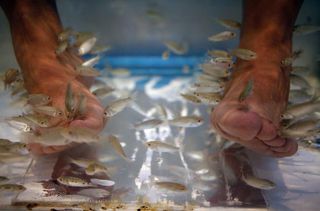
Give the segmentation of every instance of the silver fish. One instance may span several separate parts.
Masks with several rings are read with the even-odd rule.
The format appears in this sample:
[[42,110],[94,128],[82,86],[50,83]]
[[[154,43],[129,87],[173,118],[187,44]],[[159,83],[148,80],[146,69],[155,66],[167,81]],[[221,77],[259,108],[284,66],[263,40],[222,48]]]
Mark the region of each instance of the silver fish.
[[61,130],[60,133],[64,138],[76,143],[87,143],[98,142],[100,139],[99,135],[97,135],[97,133],[87,128],[69,127]]
[[294,74],[290,74],[290,84],[296,86],[300,87],[302,89],[310,89],[312,88],[308,81],[304,78],[301,76]]
[[96,198],[104,198],[110,196],[111,194],[108,190],[96,188],[85,188],[87,189],[82,189],[76,193],[78,195],[87,196],[91,198],[93,197]]
[[171,51],[167,50],[163,52],[162,55],[162,59],[164,60],[168,60],[170,55],[170,52]]
[[230,54],[226,51],[222,50],[209,50],[208,52],[208,56],[209,55],[213,57],[219,57],[230,58],[230,59],[232,58]]
[[130,70],[126,68],[117,68],[109,70],[108,70],[111,75],[115,77],[126,77],[130,76]]
[[115,115],[120,112],[132,102],[134,100],[130,97],[126,97],[128,98],[123,98],[112,102],[105,108],[104,113],[105,117],[111,117]]
[[251,61],[249,60],[253,60],[257,58],[257,54],[254,52],[248,49],[238,48],[237,48],[233,50],[232,49],[231,54],[241,59]]
[[158,188],[163,189],[167,191],[182,192],[183,192],[187,191],[187,187],[183,184],[178,183],[174,182],[164,181],[156,181],[155,183],[154,181],[154,186],[155,184]]
[[183,54],[187,53],[188,49],[188,48],[187,44],[183,43],[179,43],[174,41],[168,40],[167,40],[163,42],[168,49],[174,53],[179,55],[183,55]]
[[146,146],[151,149],[159,152],[165,152],[174,153],[178,151],[179,151],[179,147],[160,141],[156,140],[154,141],[149,141],[145,143],[145,147]]
[[159,119],[152,119],[144,121],[134,124],[134,126],[133,126],[135,130],[143,130],[147,129],[156,128],[162,125],[163,123],[163,121]]
[[111,180],[105,180],[93,178],[89,180],[91,181],[90,182],[96,185],[104,186],[107,187],[114,186],[115,184],[115,182]]
[[99,88],[93,91],[92,94],[93,94],[98,97],[102,99],[112,94],[115,90],[114,88],[108,87],[101,87],[103,88]]
[[34,108],[33,106],[33,111],[38,113],[41,114],[42,114],[54,117],[61,117],[63,116],[63,112],[58,108],[51,106],[35,106]]
[[68,47],[68,43],[69,44],[67,40],[66,40],[64,41],[63,41],[59,43],[58,44],[57,48],[56,48],[55,52],[57,55],[61,55],[64,51],[65,52]]
[[26,190],[26,189],[23,185],[13,184],[1,184],[0,187],[0,191],[3,192],[3,191],[6,192],[21,192]]
[[77,107],[77,111],[75,112],[75,116],[80,117],[84,117],[86,112],[87,112],[87,97],[83,94],[81,93],[79,97],[78,105]]
[[6,71],[4,75],[3,80],[5,88],[6,89],[7,89],[9,85],[15,81],[16,81],[16,80],[20,74],[19,70],[17,69],[11,68],[7,70]]
[[92,175],[90,176],[101,173],[109,174],[108,168],[103,165],[99,163],[95,162],[90,164],[85,168],[85,173],[88,175]]
[[93,47],[95,44],[97,40],[97,38],[96,37],[92,37],[86,40],[82,43],[81,44],[78,49],[78,53],[79,55],[83,55],[89,52],[90,52],[90,51]]
[[91,187],[96,186],[82,179],[77,177],[67,176],[61,176],[56,180],[61,184],[62,184],[66,186],[75,187]]
[[240,29],[241,25],[241,23],[237,21],[229,19],[216,19],[217,23],[218,23],[223,26],[227,28],[228,29]]
[[[63,127],[54,127],[56,128],[51,128],[46,131],[45,131],[40,134],[35,135],[31,135],[29,134],[27,139],[32,141],[32,143],[38,143],[45,146],[64,146],[72,142],[71,141],[61,135],[61,131],[65,130],[65,128]],[[26,135],[25,135],[26,137],[28,136]]]
[[100,58],[99,54],[98,56],[96,56],[82,63],[81,65],[87,67],[92,67],[98,63],[100,59]]
[[39,115],[35,114],[25,114],[24,117],[28,120],[30,121],[37,126],[42,127],[49,127],[51,126],[50,121],[50,119],[46,116]]
[[314,25],[298,25],[294,27],[293,34],[296,35],[305,35],[316,32],[320,31],[320,26]]
[[68,83],[65,96],[65,103],[66,111],[70,113],[73,113],[75,110],[76,105],[75,98],[73,93],[71,84],[69,83]]
[[100,71],[99,71],[96,69],[92,67],[88,66],[80,66],[82,65],[76,67],[76,71],[79,75],[83,76],[94,77],[100,76]]
[[209,39],[207,40],[215,42],[224,41],[232,39],[236,37],[236,33],[234,32],[228,31],[224,31],[222,32],[213,35],[207,38]]
[[94,46],[90,51],[91,54],[99,54],[104,53],[112,49],[113,48],[109,45],[100,46],[102,45],[98,46]]
[[69,27],[66,28],[61,32],[58,34],[58,39],[60,42],[68,40],[70,36],[74,33],[73,29]]
[[180,93],[181,96],[186,100],[190,102],[198,104],[202,102],[201,101],[198,97],[191,94],[186,94]]
[[289,119],[298,118],[318,110],[320,109],[320,101],[314,101],[312,100],[310,101],[294,105],[288,107],[285,112],[281,116],[282,119]]
[[118,154],[127,161],[131,161],[130,158],[129,160],[123,149],[118,138],[117,137],[113,135],[109,135],[107,138],[107,141],[110,143],[117,153]]
[[252,187],[259,188],[257,189],[269,190],[275,188],[276,184],[271,181],[266,179],[259,178],[252,175],[244,175],[243,173],[242,178],[242,180],[247,184]]
[[49,104],[52,100],[52,98],[51,97],[44,94],[30,94],[28,97],[27,103],[33,106],[41,106]]
[[203,124],[203,119],[199,116],[197,116],[193,115],[195,116],[190,116],[178,117],[174,119],[170,120],[169,119],[169,124],[173,126],[182,127],[197,127]]

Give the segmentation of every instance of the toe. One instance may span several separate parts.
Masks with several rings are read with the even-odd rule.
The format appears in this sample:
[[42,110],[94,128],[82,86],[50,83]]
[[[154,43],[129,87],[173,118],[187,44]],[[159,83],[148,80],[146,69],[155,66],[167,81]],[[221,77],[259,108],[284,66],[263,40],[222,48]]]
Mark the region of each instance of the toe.
[[256,136],[262,125],[261,119],[256,113],[248,111],[249,110],[244,109],[238,105],[236,105],[230,108],[222,105],[218,106],[213,113],[217,113],[222,112],[222,113],[223,114],[218,116],[221,117],[214,120],[219,126],[222,130],[234,137],[236,137],[240,139],[245,141],[247,140],[251,140]]
[[286,141],[284,145],[280,147],[272,147],[271,150],[273,151],[273,155],[276,157],[284,157],[293,155],[297,152],[298,148],[298,147],[297,143],[293,140],[289,139],[285,139]]
[[[257,138],[263,141],[268,140],[272,140],[277,136],[277,132],[274,126],[270,121],[263,119],[262,122],[262,126],[260,131],[257,135]],[[268,143],[266,142],[265,142],[266,144]]]
[[273,147],[281,147],[285,145],[286,141],[286,139],[284,138],[282,138],[278,136],[273,139],[271,140],[261,140],[267,145]]

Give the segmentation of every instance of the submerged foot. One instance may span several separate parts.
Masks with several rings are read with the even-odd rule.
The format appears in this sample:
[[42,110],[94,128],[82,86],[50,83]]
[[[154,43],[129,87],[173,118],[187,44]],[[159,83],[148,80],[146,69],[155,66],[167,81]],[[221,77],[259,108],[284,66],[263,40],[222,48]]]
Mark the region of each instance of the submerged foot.
[[[213,125],[218,132],[224,137],[230,140],[235,141],[243,145],[252,150],[263,154],[277,157],[281,157],[293,155],[297,150],[297,144],[292,140],[280,137],[278,134],[280,117],[286,106],[288,97],[289,85],[289,73],[276,64],[265,64],[258,62],[248,62],[242,61],[236,65],[234,74],[226,90],[223,100],[214,110],[211,117]],[[246,86],[249,80],[253,80],[253,88],[251,92],[242,102],[239,97]]]
[[[60,109],[65,113],[65,95],[68,83],[71,85],[73,92],[77,95],[82,94],[86,97],[87,101],[86,109],[84,115],[71,121],[64,116],[58,120],[58,124],[52,126],[57,126],[87,128],[98,133],[102,130],[105,124],[105,120],[103,116],[103,107],[99,101],[88,89],[92,78],[77,77],[74,70],[74,66],[81,64],[81,59],[69,52],[65,52],[62,56],[56,56],[40,58],[33,62],[37,65],[33,65],[27,64],[33,67],[32,71],[23,71],[31,75],[25,77],[25,87],[31,95],[39,93],[47,95],[51,97],[52,101],[51,105]],[[45,146],[38,144],[30,144],[29,147],[31,151],[37,154],[43,154],[58,152],[71,146]],[[64,61],[70,61],[67,63],[62,63],[60,58],[64,56]],[[30,74],[33,70],[35,74]]]

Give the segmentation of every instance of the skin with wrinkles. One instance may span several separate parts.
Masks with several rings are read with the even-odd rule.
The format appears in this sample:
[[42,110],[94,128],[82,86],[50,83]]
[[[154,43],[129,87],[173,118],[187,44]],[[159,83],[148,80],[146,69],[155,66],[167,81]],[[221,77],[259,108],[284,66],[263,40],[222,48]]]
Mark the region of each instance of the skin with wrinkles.
[[[240,40],[240,48],[249,49],[257,53],[257,59],[249,61],[238,59],[234,68],[234,72],[226,88],[223,99],[220,104],[216,107],[212,113],[211,119],[216,131],[224,137],[237,142],[252,150],[263,154],[277,157],[281,157],[293,155],[297,150],[297,144],[292,140],[283,138],[278,135],[280,126],[280,116],[284,111],[287,104],[289,88],[289,78],[290,68],[281,66],[281,61],[285,58],[289,57],[292,51],[292,31],[295,19],[302,1],[281,0],[274,2],[263,0],[258,2],[253,0],[247,0],[244,4],[244,17]],[[241,102],[238,99],[249,80],[254,80],[252,93]]]

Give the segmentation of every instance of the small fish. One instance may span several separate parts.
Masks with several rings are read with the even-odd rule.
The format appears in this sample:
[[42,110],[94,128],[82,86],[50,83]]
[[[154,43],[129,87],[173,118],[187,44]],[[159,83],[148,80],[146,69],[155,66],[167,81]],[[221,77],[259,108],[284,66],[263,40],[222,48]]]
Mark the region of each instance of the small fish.
[[233,50],[232,49],[231,54],[241,59],[251,61],[249,60],[253,60],[257,58],[257,54],[254,52],[250,50],[241,48],[237,48]]
[[245,100],[253,91],[253,87],[254,83],[252,79],[250,79],[247,83],[247,84],[244,89],[241,93],[238,100],[240,101],[238,102],[241,102]]
[[123,98],[112,102],[105,108],[104,113],[105,117],[111,117],[115,115],[120,112],[132,102],[134,100],[130,97],[126,97],[128,98]]
[[216,22],[225,27],[228,29],[240,29],[241,25],[242,24],[237,21],[229,19],[216,19]]
[[227,51],[221,50],[209,50],[208,52],[208,56],[209,55],[213,57],[218,57],[231,58],[231,56]]
[[149,120],[143,121],[136,124],[134,124],[133,128],[136,130],[143,130],[147,129],[156,128],[162,125],[163,123],[163,121],[159,119],[151,119]]
[[295,104],[305,102],[311,99],[311,95],[305,90],[304,89],[301,89],[297,90],[290,90],[289,95],[289,102]]
[[103,45],[105,46],[99,45],[101,46],[94,46],[90,51],[91,54],[101,54],[106,52],[112,49],[113,48],[109,45]]
[[281,61],[281,65],[284,66],[291,66],[293,64],[294,58],[293,57],[289,57],[287,58],[286,58]]
[[159,152],[163,152],[174,153],[178,151],[179,151],[179,147],[176,147],[176,146],[160,141],[156,140],[154,141],[149,141],[145,143],[145,147],[146,146],[151,149]]
[[203,92],[194,92],[194,95],[198,97],[202,102],[203,103],[212,105],[216,105],[217,104],[221,101],[222,97],[220,94],[221,93],[211,92],[213,93]]
[[132,161],[130,159],[129,160],[123,149],[118,138],[117,137],[113,135],[109,135],[107,138],[107,141],[110,143],[117,153],[118,154],[123,158],[128,161]]
[[317,101],[312,100],[302,103],[289,106],[286,110],[281,116],[281,119],[288,119],[299,118],[303,116],[311,113],[315,111],[319,111],[320,107],[320,101]]
[[312,89],[312,88],[308,81],[303,77],[299,75],[294,74],[290,74],[290,83],[291,87],[293,85],[299,87],[299,88],[309,90],[307,89]]
[[93,184],[107,187],[114,186],[115,184],[115,182],[111,180],[105,180],[93,178],[89,180],[91,181],[90,182]]
[[170,191],[179,192],[183,192],[187,191],[187,187],[184,185],[179,183],[166,181],[157,181],[153,183],[155,184],[153,185],[155,185],[159,188]]
[[65,96],[65,103],[66,111],[69,113],[73,113],[75,110],[76,105],[75,98],[73,93],[71,84],[69,83],[68,82]]
[[75,32],[74,34],[76,39],[74,45],[79,46],[86,41],[90,39],[95,37],[93,33],[91,32]]
[[168,117],[168,115],[167,108],[164,106],[160,104],[158,104],[155,106],[156,110],[157,113],[160,118],[161,119],[166,121]]
[[92,130],[91,130],[88,128],[70,127],[69,127],[61,130],[60,133],[64,138],[76,143],[88,143],[97,142],[101,139],[100,138],[97,134],[97,133]]
[[[61,135],[61,131],[65,130],[65,128],[63,127],[55,127],[48,129],[48,130],[36,135],[29,135],[29,138],[26,139],[31,140],[32,140],[32,143],[38,143],[44,146],[64,146],[71,143],[72,142]],[[27,136],[26,134],[25,136]]]
[[23,185],[13,184],[3,184],[1,185],[0,186],[0,191],[3,192],[3,191],[8,192],[18,192],[25,191],[26,189]]
[[14,81],[11,85],[11,96],[14,96],[18,94],[22,94],[27,93],[25,88],[24,85],[24,81],[22,79],[18,78],[18,79]]
[[84,117],[86,112],[87,112],[87,98],[84,94],[80,93],[77,109],[76,113],[75,111],[75,116],[80,117]]
[[198,84],[195,84],[194,87],[191,88],[193,88],[195,92],[202,93],[200,92],[206,93],[210,93],[214,92],[215,93],[220,92],[224,90],[224,86],[218,85],[211,85],[207,86],[203,85],[197,86],[199,87],[195,86],[196,85]]
[[74,32],[72,28],[68,27],[66,28],[62,31],[62,32],[58,34],[58,41],[63,42],[63,41],[67,41],[69,38]]
[[82,63],[81,66],[88,67],[92,67],[98,63],[100,59],[100,58],[99,54],[98,56],[96,56]]
[[0,146],[6,145],[10,145],[11,144],[15,142],[12,142],[8,139],[6,139],[0,138]]
[[130,70],[126,68],[117,68],[109,70],[110,74],[115,77],[126,77],[130,76]]
[[10,84],[17,80],[17,79],[20,74],[19,70],[17,69],[9,68],[11,69],[6,70],[5,75],[4,73],[4,78],[3,78],[5,89],[7,89]]
[[86,174],[91,176],[97,174],[102,173],[109,174],[108,168],[103,165],[99,163],[95,162],[90,164],[85,168],[85,172]]
[[93,91],[92,94],[93,94],[101,99],[103,99],[108,96],[112,94],[115,90],[114,88],[108,87],[101,87],[103,88],[99,88]]
[[25,114],[24,116],[26,119],[30,121],[37,126],[42,127],[50,127],[51,125],[49,120],[51,120],[48,117],[40,115],[34,114]]
[[207,40],[215,42],[224,41],[232,39],[236,37],[236,33],[234,32],[228,31],[224,31],[222,32],[213,35],[207,38],[209,39]]
[[182,55],[188,52],[188,48],[187,44],[183,43],[179,43],[174,41],[167,40],[163,42],[168,49],[174,53],[178,55]]
[[293,34],[296,35],[305,35],[320,31],[320,26],[314,25],[298,25],[294,27]]
[[92,37],[86,40],[82,43],[81,44],[78,49],[78,55],[83,55],[89,52],[90,52],[90,51],[93,47],[95,44],[97,40],[97,38],[96,37]]
[[164,60],[168,60],[170,55],[170,52],[171,51],[167,50],[163,52],[162,55],[162,59]]
[[182,127],[197,127],[203,124],[203,119],[199,116],[198,116],[192,115],[194,116],[188,116],[178,117],[174,119],[170,120],[169,119],[169,124],[173,126]]
[[87,168],[90,165],[94,163],[95,163],[95,161],[90,159],[80,158],[72,158],[70,157],[69,159],[70,163],[71,163],[83,168]]
[[55,51],[56,54],[59,55],[60,55],[64,52],[66,52],[64,51],[68,48],[68,44],[69,44],[67,40],[60,42],[57,47]]
[[198,104],[201,103],[201,100],[197,97],[191,94],[186,94],[180,93],[181,96],[188,101],[194,103]]
[[91,187],[96,186],[82,179],[77,177],[67,176],[61,176],[56,180],[61,184],[66,186],[75,187]]
[[231,74],[231,72],[224,68],[222,68],[218,67],[218,68],[214,65],[209,63],[205,63],[201,65],[201,69],[202,68],[204,74],[206,74],[210,76],[212,76],[212,78],[226,78],[230,76]]
[[275,188],[276,184],[271,181],[266,179],[259,178],[252,175],[246,175],[242,174],[242,180],[248,185],[252,187],[259,188],[257,189],[269,190]]
[[0,176],[0,183],[1,183],[9,181],[10,180],[6,177],[2,176]]
[[87,189],[82,189],[76,193],[78,195],[87,196],[91,198],[93,197],[94,198],[104,198],[110,196],[111,194],[108,190],[96,188],[85,188]]
[[94,77],[100,76],[100,71],[99,71],[96,69],[92,67],[88,66],[82,66],[80,65],[76,67],[76,71],[79,75],[83,76]]
[[43,106],[49,104],[52,100],[52,98],[51,97],[44,94],[30,94],[28,97],[27,103],[33,106]]
[[24,143],[16,142],[14,143],[12,143],[8,145],[0,145],[0,153],[10,153],[21,154],[25,154],[25,152],[28,152],[27,147],[28,146]]
[[37,113],[46,115],[54,117],[61,117],[63,116],[63,112],[58,108],[51,106],[35,106],[34,108],[33,106],[33,111]]

